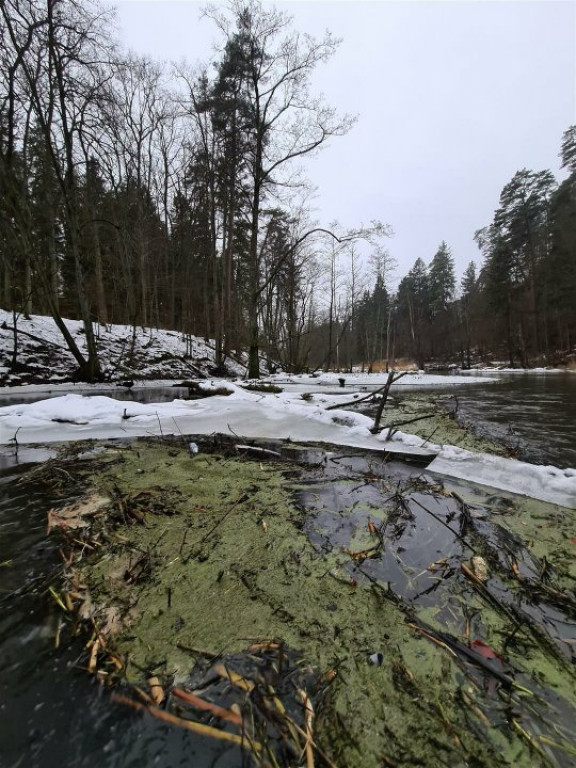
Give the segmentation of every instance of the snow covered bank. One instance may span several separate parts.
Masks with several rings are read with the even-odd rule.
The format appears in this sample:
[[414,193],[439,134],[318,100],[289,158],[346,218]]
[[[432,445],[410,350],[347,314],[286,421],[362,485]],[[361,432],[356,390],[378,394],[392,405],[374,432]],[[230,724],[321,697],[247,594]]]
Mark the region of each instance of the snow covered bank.
[[[382,387],[386,383],[387,373],[379,373],[366,374],[358,373],[323,373],[321,374],[310,374],[294,375],[278,374],[266,378],[266,380],[292,391],[303,389],[303,391],[322,391],[327,389],[354,390],[370,390]],[[403,375],[392,387],[392,391],[401,388],[421,388],[448,387],[466,384],[487,383],[496,379],[488,379],[484,376],[461,376],[457,374],[446,375],[428,374],[420,371]]]
[[[214,350],[212,345],[193,335],[185,339],[181,333],[159,329],[133,327],[125,325],[104,325],[93,323],[103,375],[113,381],[121,377],[144,379],[169,379],[211,376],[214,363]],[[78,365],[65,343],[61,333],[51,317],[32,315],[27,320],[24,316],[17,318],[17,371],[11,370],[14,342],[14,321],[12,313],[0,309],[0,384],[7,385],[28,384],[42,382],[70,382]],[[86,341],[82,322],[75,320],[63,320],[82,353],[86,355]],[[245,367],[228,359],[227,368],[232,375],[244,375]]]
[[[199,400],[175,400],[170,403],[141,404],[115,400],[103,396],[85,397],[75,394],[0,409],[0,444],[8,444],[17,432],[18,443],[44,442],[151,435],[180,434],[207,434],[223,432],[242,436],[324,442],[363,448],[382,448],[382,437],[370,435],[371,419],[364,415],[341,410],[328,411],[315,400],[305,400],[293,394],[272,395],[248,391],[228,381],[219,380],[204,384],[205,389],[225,387],[232,393],[228,396],[221,395]],[[432,456],[433,450],[418,446],[414,452]],[[394,443],[396,449],[406,451],[407,446]]]
[[102,396],[88,397],[72,394],[28,404],[0,408],[0,442],[9,453],[15,436],[19,444],[151,435],[227,433],[243,437],[285,439],[301,442],[322,442],[345,446],[428,456],[433,460],[426,471],[457,478],[576,509],[576,469],[563,470],[480,454],[449,446],[434,445],[416,436],[398,432],[388,441],[386,431],[378,435],[370,434],[372,420],[367,416],[340,409],[327,411],[325,406],[338,400],[330,395],[305,400],[296,393],[265,394],[248,391],[228,381],[219,380],[204,384],[208,388],[226,387],[232,393],[228,396],[219,395],[200,400],[176,400],[170,403],[143,404],[116,400]]
[[484,454],[478,454],[451,446],[443,446],[436,457],[427,468],[427,472],[431,472],[441,475],[458,478],[482,485],[510,492],[576,509],[576,468],[560,469],[556,467],[535,465],[512,459]]

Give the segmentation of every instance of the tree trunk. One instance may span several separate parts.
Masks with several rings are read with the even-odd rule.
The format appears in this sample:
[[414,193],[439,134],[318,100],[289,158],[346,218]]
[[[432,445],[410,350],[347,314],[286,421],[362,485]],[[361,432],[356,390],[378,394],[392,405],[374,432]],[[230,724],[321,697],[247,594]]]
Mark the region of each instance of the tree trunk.
[[[249,278],[250,282],[248,316],[249,322],[249,355],[248,378],[260,378],[259,353],[259,332],[258,313],[260,292],[259,287],[259,260],[258,247],[260,200],[260,182],[258,173],[254,181],[251,223],[251,231],[249,261]],[[257,151],[260,161],[256,160],[259,168],[261,165],[261,146]]]

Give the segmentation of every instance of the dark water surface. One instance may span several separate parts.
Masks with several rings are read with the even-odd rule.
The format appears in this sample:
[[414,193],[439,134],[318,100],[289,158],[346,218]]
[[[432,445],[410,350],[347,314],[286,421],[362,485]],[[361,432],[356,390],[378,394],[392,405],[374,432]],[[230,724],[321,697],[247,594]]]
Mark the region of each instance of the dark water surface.
[[0,477],[0,768],[95,768],[142,768],[190,765],[225,768],[239,765],[237,755],[228,750],[211,751],[211,744],[200,744],[188,732],[167,726],[148,716],[144,717],[112,702],[109,693],[86,673],[86,653],[81,640],[71,643],[65,627],[62,632],[62,647],[55,648],[61,614],[51,599],[48,588],[51,583],[56,583],[61,562],[57,552],[59,541],[57,536],[47,536],[46,527],[48,499],[41,493],[30,493],[30,485],[24,491],[15,483],[19,475],[13,471]]
[[19,391],[12,394],[5,387],[0,395],[0,407],[22,404],[28,404],[51,398],[61,397],[70,394],[79,394],[83,396],[104,396],[121,401],[146,403],[170,402],[175,399],[188,397],[189,391],[187,387],[169,386],[144,387],[132,389],[127,387],[120,386],[113,388],[108,387],[100,389],[92,387],[83,390],[77,388],[73,390],[46,390],[42,392],[33,389],[28,392]]
[[576,467],[576,374],[566,373],[500,373],[497,381],[494,374],[485,374],[486,383],[463,385],[446,390],[447,394],[455,396],[457,400],[459,418],[464,422],[472,423],[482,435],[505,441],[510,445],[519,449],[522,458],[533,463],[557,466],[561,468]]

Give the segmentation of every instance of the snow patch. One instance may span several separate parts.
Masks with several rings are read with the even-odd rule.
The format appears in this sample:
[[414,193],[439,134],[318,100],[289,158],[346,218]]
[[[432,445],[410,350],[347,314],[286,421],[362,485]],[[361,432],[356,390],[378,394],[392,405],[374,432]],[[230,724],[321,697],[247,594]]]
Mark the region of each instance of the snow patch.
[[[224,387],[232,392],[229,396],[217,395],[199,400],[175,400],[170,403],[145,404],[114,400],[104,396],[85,397],[79,394],[71,394],[31,403],[0,408],[0,443],[10,445],[16,435],[19,444],[148,435],[209,434],[220,432],[251,438],[289,439],[300,442],[321,442],[351,447],[428,456],[433,459],[426,472],[457,478],[576,509],[576,470],[537,466],[515,460],[475,453],[455,447],[431,444],[419,437],[398,431],[390,441],[385,430],[376,436],[371,434],[372,419],[365,415],[341,409],[327,411],[320,397],[305,401],[296,393],[266,394],[248,391],[231,381],[213,380],[203,384],[209,389]],[[321,398],[330,402],[333,398]]]

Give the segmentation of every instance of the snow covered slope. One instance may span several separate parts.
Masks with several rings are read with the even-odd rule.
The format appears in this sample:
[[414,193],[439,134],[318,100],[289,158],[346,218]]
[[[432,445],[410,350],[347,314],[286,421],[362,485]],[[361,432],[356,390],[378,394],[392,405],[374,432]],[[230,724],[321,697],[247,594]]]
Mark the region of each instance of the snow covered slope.
[[[154,379],[203,378],[212,375],[214,364],[214,348],[199,337],[190,337],[188,343],[175,331],[137,328],[134,338],[132,327],[123,325],[103,325],[93,323],[104,375],[111,380],[122,378]],[[37,383],[49,381],[53,383],[71,381],[77,364],[67,347],[61,334],[51,317],[32,315],[28,320],[22,316],[17,319],[17,360],[19,364],[15,372],[10,369],[14,346],[14,325],[12,313],[0,309],[0,386]],[[64,320],[82,353],[86,350],[85,336],[81,321]],[[226,367],[231,375],[243,375],[245,366],[229,360]]]

